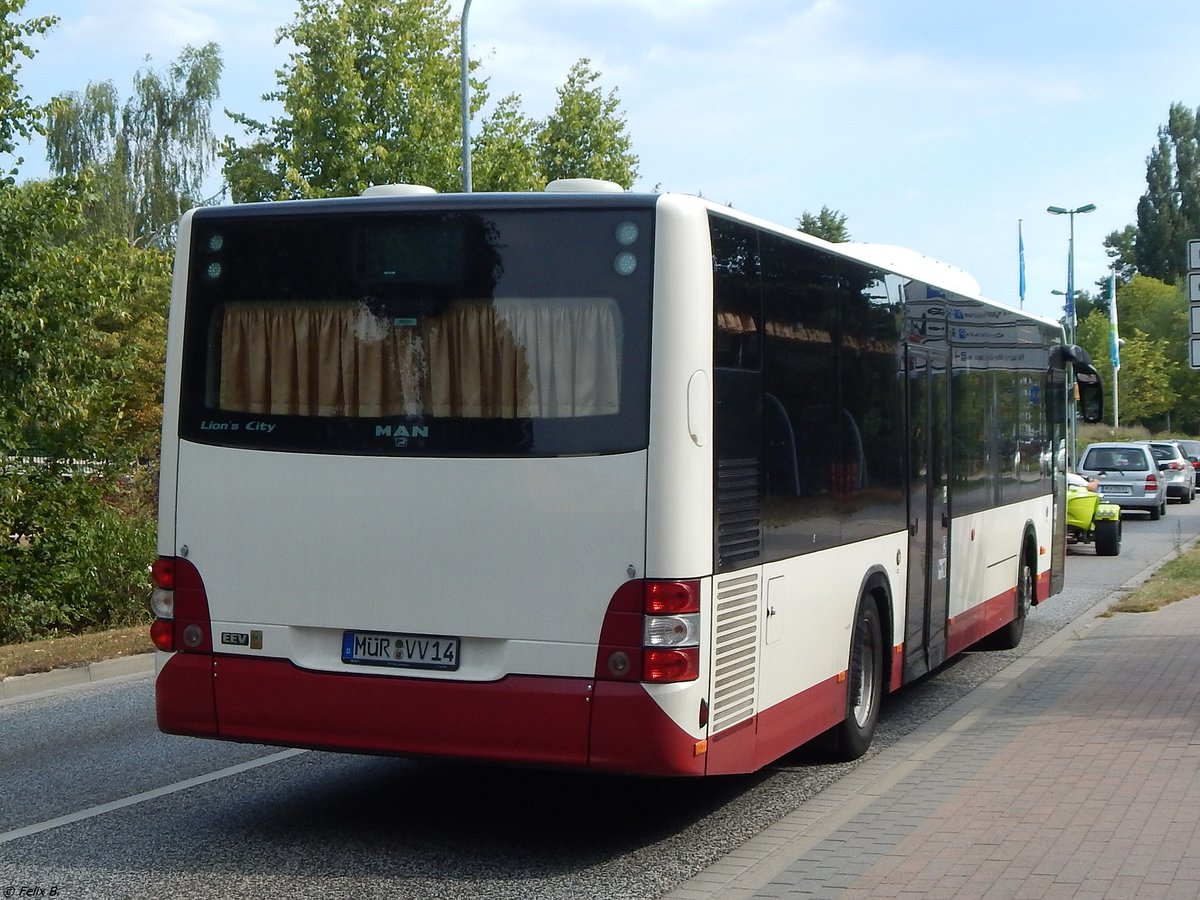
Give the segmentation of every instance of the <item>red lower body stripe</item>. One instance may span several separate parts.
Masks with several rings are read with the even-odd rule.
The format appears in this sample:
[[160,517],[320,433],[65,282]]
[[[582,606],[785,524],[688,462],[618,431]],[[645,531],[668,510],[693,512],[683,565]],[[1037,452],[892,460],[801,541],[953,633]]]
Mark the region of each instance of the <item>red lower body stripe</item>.
[[597,682],[592,679],[512,676],[496,682],[474,683],[321,672],[301,669],[284,660],[178,653],[159,672],[156,689],[159,726],[164,732],[297,747],[418,756],[432,756],[658,775],[703,775],[704,754],[696,755],[696,740],[674,724],[639,684]]

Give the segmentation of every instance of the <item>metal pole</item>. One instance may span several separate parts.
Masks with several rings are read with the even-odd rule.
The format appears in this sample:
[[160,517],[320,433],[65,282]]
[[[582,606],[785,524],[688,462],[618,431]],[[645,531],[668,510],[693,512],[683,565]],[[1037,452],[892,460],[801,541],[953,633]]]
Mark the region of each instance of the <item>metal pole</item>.
[[[1054,206],[1047,207],[1047,211],[1054,215],[1068,214],[1070,233],[1068,259],[1068,274],[1066,298],[1067,307],[1064,324],[1067,334],[1068,343],[1075,344],[1076,323],[1073,267],[1074,249],[1073,217],[1077,213],[1087,213],[1097,209],[1093,203],[1072,209]],[[1076,421],[1075,406],[1072,402],[1072,411],[1068,423],[1068,463],[1073,466],[1075,461]],[[1076,389],[1074,379],[1068,374],[1068,382],[1073,393]]]
[[1110,353],[1113,375],[1113,419],[1114,435],[1119,426],[1119,388],[1120,350],[1119,319],[1117,303],[1116,275],[1114,270],[1108,279],[1108,290],[1110,305]]
[[[1076,316],[1073,273],[1074,243],[1073,228],[1074,210],[1070,211],[1069,218],[1069,246],[1068,259],[1067,302],[1069,310],[1068,322],[1069,330],[1068,342],[1073,345],[1076,340]],[[1077,417],[1076,404],[1072,402],[1069,426],[1069,463],[1074,471],[1076,464],[1077,442]],[[1078,390],[1077,385],[1072,392]]]
[[1070,313],[1069,320],[1070,331],[1069,340],[1073,345],[1075,341],[1075,335],[1077,322],[1075,305],[1073,268],[1074,252],[1074,235],[1073,222],[1075,210],[1071,210],[1069,216],[1069,247],[1067,293],[1067,302]]
[[1118,377],[1119,367],[1113,367],[1113,399],[1114,421],[1114,431],[1119,428],[1119,402]]
[[471,161],[469,127],[470,115],[469,80],[469,63],[467,47],[468,25],[468,17],[472,0],[465,0],[461,21],[460,32],[461,92],[462,155],[463,193],[472,192],[471,171]]

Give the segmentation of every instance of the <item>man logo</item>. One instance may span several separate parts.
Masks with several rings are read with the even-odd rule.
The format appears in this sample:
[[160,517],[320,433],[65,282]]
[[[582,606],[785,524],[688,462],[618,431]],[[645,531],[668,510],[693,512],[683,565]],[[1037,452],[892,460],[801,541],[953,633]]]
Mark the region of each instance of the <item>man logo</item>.
[[415,425],[410,426],[398,423],[394,425],[375,425],[375,437],[392,437],[395,447],[407,447],[410,438],[429,438],[429,426]]

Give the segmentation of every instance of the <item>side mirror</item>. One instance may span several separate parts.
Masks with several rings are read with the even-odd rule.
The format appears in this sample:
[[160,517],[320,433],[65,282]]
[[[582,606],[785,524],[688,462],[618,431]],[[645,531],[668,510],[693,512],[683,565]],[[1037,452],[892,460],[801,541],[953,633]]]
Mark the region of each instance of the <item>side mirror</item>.
[[1102,421],[1104,413],[1103,390],[1102,384],[1098,375],[1092,367],[1087,367],[1091,371],[1076,369],[1076,382],[1079,400],[1080,414],[1085,422],[1092,424]]
[[1072,344],[1055,345],[1050,352],[1050,371],[1052,379],[1054,371],[1065,370],[1069,364],[1074,371],[1078,412],[1085,422],[1092,424],[1102,421],[1104,413],[1103,388],[1099,374],[1093,366],[1089,355],[1082,347]]

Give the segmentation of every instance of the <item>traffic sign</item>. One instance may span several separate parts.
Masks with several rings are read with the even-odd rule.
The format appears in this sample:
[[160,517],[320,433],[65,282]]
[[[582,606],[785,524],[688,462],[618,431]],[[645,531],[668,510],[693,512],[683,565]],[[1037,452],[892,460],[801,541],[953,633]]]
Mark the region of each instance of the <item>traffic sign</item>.
[[1188,272],[1188,298],[1189,302],[1200,302],[1200,271]]
[[1190,305],[1189,312],[1190,335],[1194,337],[1200,336],[1200,305]]
[[1189,343],[1189,357],[1191,369],[1200,369],[1200,338],[1192,337]]
[[1188,268],[1191,270],[1200,270],[1200,239],[1192,239],[1188,241]]

